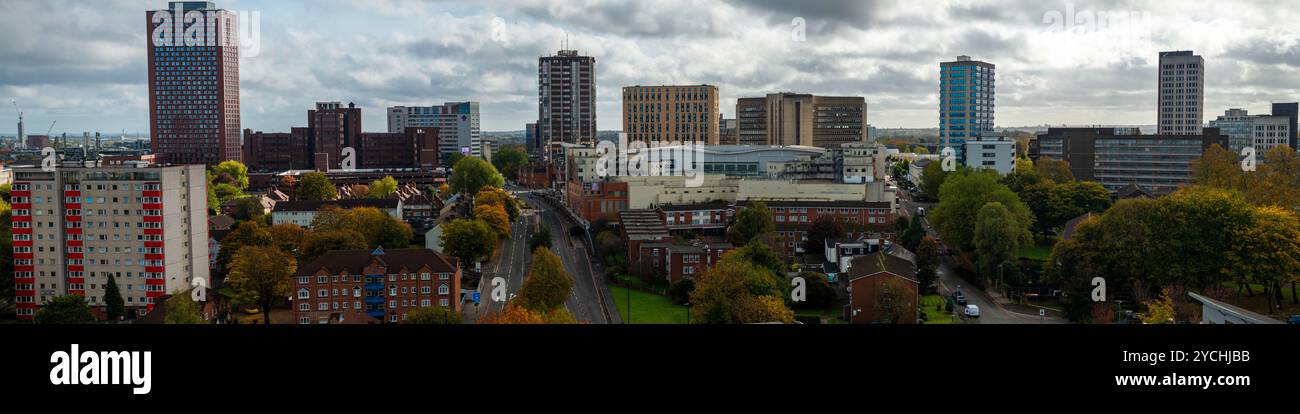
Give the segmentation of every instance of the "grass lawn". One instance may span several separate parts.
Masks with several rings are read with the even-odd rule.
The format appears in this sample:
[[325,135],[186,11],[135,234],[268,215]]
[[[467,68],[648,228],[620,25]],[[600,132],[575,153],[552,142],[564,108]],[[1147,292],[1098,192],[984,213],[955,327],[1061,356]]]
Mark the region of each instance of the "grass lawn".
[[842,307],[838,306],[833,306],[828,309],[795,309],[794,312],[796,316],[813,316],[821,318],[823,324],[847,324],[848,322],[841,319]]
[[926,324],[951,324],[960,322],[954,322],[950,313],[937,308],[945,303],[944,297],[936,294],[922,296],[920,302],[921,309],[927,317]]
[[1220,284],[1229,294],[1223,299],[1227,302],[1258,313],[1269,315],[1284,321],[1290,315],[1300,314],[1300,305],[1296,304],[1292,297],[1289,283],[1283,284],[1281,291],[1282,295],[1281,310],[1269,312],[1268,299],[1264,294],[1264,287],[1259,284],[1250,284],[1255,297],[1247,296],[1244,292],[1237,298],[1236,294],[1239,284],[1234,281],[1226,281]]
[[1046,261],[1049,257],[1052,251],[1053,247],[1052,245],[1034,245],[1022,247],[1018,252],[1016,257],[1020,258],[1042,261]]
[[685,306],[674,305],[668,297],[634,290],[631,293],[632,318],[628,318],[628,289],[610,284],[609,289],[623,320],[635,324],[687,324],[687,310]]

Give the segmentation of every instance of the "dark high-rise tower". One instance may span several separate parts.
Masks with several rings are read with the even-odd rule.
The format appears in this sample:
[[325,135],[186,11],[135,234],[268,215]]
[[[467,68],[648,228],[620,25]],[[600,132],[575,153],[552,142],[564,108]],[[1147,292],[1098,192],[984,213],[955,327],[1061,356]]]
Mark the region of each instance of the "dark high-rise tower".
[[[170,2],[168,10],[146,11],[150,121],[152,149],[163,161],[176,164],[215,164],[225,160],[240,160],[239,45],[235,12],[218,9],[211,1]],[[192,16],[201,20],[185,23]]]
[[594,141],[596,137],[596,114],[595,61],[594,57],[580,56],[576,50],[561,50],[556,55],[539,58],[539,117],[538,126],[539,140],[544,143],[557,142],[572,143]]

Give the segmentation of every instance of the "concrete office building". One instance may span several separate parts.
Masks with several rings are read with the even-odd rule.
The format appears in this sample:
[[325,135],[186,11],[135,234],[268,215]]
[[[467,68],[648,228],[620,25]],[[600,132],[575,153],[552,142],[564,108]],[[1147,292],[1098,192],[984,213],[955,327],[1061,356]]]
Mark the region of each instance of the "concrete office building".
[[762,98],[740,98],[737,102],[738,136],[741,145],[757,145],[810,146],[822,148],[837,148],[844,144],[867,142],[867,105],[863,97],[837,97],[787,93],[774,93]]
[[1239,154],[1243,148],[1252,147],[1259,158],[1276,146],[1289,146],[1293,132],[1291,128],[1293,117],[1282,115],[1249,115],[1247,109],[1228,109],[1225,114],[1210,122],[1209,127],[1221,128],[1221,133],[1229,137],[1229,150]]
[[965,141],[965,165],[974,169],[989,169],[997,171],[1001,175],[1005,175],[1015,170],[1016,156],[1016,141],[1004,135],[984,134]]
[[475,156],[482,156],[482,140],[480,128],[480,119],[479,102],[450,102],[440,106],[399,106],[387,108],[388,133],[402,133],[407,128],[439,128],[440,156],[446,157],[453,153],[459,153]]
[[632,86],[623,88],[623,131],[627,136],[629,142],[688,143],[715,145],[719,144],[719,95],[717,86],[707,85],[688,85],[684,86]]
[[959,159],[965,161],[965,142],[987,132],[993,131],[995,116],[995,65],[980,61],[973,60],[968,56],[958,56],[955,61],[940,62],[939,114],[940,118],[939,135],[939,148],[952,147]]
[[1228,147],[1228,136],[1222,135],[1218,128],[1204,128],[1201,135],[1143,135],[1137,128],[1119,132],[1117,128],[1050,128],[1047,133],[1040,134],[1032,141],[1028,151],[1031,159],[1037,163],[1042,157],[1067,161],[1076,180],[1097,181],[1113,192],[1129,185],[1134,184],[1154,194],[1167,194],[1191,182],[1191,162],[1201,156],[1212,144]]
[[1202,126],[1204,109],[1204,59],[1190,51],[1169,51],[1159,53],[1158,100],[1158,134],[1200,135]]
[[541,141],[546,143],[557,142],[569,143],[590,142],[596,140],[596,84],[595,57],[582,56],[575,50],[560,50],[556,55],[540,57],[538,73],[539,101],[538,126]]
[[114,278],[128,311],[142,315],[153,309],[158,297],[188,291],[196,278],[209,281],[207,199],[205,170],[203,165],[156,167],[143,164],[110,167],[100,166],[97,161],[68,161],[54,171],[44,171],[39,167],[17,167],[11,193],[15,298],[18,319],[31,320],[40,305],[59,295],[82,295],[100,318],[105,317],[104,287],[110,276]]
[[[230,11],[216,8],[213,2],[195,1],[169,2],[168,10],[152,10],[146,12],[149,111],[152,151],[166,162],[176,164],[216,164],[226,160],[241,160],[240,130],[239,45],[236,15]],[[157,27],[163,25],[183,26],[174,16],[178,10],[183,14],[198,12],[206,16],[204,21],[184,24],[186,34],[171,30],[169,36],[153,36]],[[202,36],[201,45],[184,45],[191,31]]]

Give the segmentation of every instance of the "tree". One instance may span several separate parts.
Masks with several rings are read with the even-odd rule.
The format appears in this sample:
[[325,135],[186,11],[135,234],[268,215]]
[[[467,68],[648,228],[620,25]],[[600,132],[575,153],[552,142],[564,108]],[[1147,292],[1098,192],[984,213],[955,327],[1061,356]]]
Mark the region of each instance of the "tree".
[[1227,189],[1242,189],[1244,185],[1244,173],[1239,163],[1238,156],[1217,144],[1213,144],[1203,152],[1202,156],[1192,161],[1190,165],[1192,182],[1198,185]]
[[473,215],[476,220],[481,220],[489,225],[496,234],[498,238],[509,238],[511,234],[510,222],[507,214],[502,207],[494,205],[479,205],[473,209]]
[[218,255],[218,269],[228,270],[230,263],[237,252],[245,246],[270,246],[275,242],[269,230],[258,222],[252,221],[237,222],[231,232],[220,241],[220,249]]
[[528,155],[519,145],[512,145],[502,148],[500,152],[493,154],[493,158],[492,163],[496,169],[512,180],[516,179],[519,169],[528,164]]
[[805,250],[818,252],[819,255],[824,254],[824,250],[825,240],[832,239],[838,239],[844,237],[845,233],[843,226],[834,215],[827,214],[818,216],[813,220],[807,233],[807,240],[805,244]]
[[467,157],[459,152],[454,152],[447,155],[446,159],[441,160],[441,164],[445,166],[449,166],[453,168],[458,162]]
[[570,294],[575,281],[573,277],[565,271],[559,257],[546,248],[539,248],[532,253],[532,261],[528,275],[515,299],[520,305],[529,310],[539,312],[548,312],[562,306]]
[[246,197],[237,199],[234,207],[230,213],[231,217],[239,221],[245,221],[249,220],[262,221],[262,216],[266,214],[260,200],[256,197]]
[[542,226],[539,231],[533,233],[528,242],[528,247],[530,251],[535,251],[540,247],[544,247],[550,249],[552,245],[552,238],[549,230],[549,226]]
[[408,324],[442,325],[451,324],[459,324],[463,321],[460,313],[449,307],[433,306],[431,307],[421,307],[408,312],[406,320],[401,323]]
[[398,183],[392,176],[385,176],[384,178],[372,181],[368,189],[367,197],[374,199],[384,199],[392,197],[396,194]]
[[541,313],[529,310],[518,304],[513,301],[506,304],[505,309],[500,312],[494,313],[489,312],[480,317],[479,324],[545,324],[547,323],[544,317]]
[[738,244],[747,244],[754,239],[768,234],[776,230],[772,211],[767,208],[764,202],[756,201],[740,210],[737,214],[735,221],[729,230],[734,242]]
[[121,295],[117,284],[114,277],[110,275],[104,287],[105,291],[104,300],[106,307],[106,315],[109,321],[117,321],[121,319],[125,316],[126,312],[124,300]]
[[725,258],[698,278],[695,289],[690,295],[692,322],[706,324],[732,324],[770,322],[788,323],[793,321],[793,312],[787,307],[779,289],[775,289],[765,280],[771,275],[749,262],[738,258],[733,252],[728,254],[729,259]]
[[34,322],[38,324],[90,324],[96,321],[95,316],[83,297],[78,295],[64,295],[51,298],[39,308],[34,317]]
[[1111,206],[1110,193],[1100,184],[1092,181],[1058,183],[1051,180],[1044,180],[1022,187],[1017,193],[1036,218],[1031,228],[1035,234],[1049,235],[1054,234],[1070,220],[1083,214],[1091,212],[1095,213],[1103,211]]
[[222,183],[213,185],[213,192],[217,198],[218,204],[224,204],[229,201],[245,197],[243,191],[234,185],[227,183]]
[[296,255],[300,248],[303,241],[306,236],[305,230],[301,227],[295,224],[289,223],[282,223],[271,226],[268,230],[272,240],[273,244],[284,252],[291,255]]
[[881,284],[874,308],[877,319],[871,322],[894,324],[899,324],[913,321],[917,318],[916,295],[910,290],[903,286],[904,283],[910,283],[894,278],[889,278]]
[[916,255],[917,276],[920,288],[924,291],[928,291],[931,285],[935,282],[937,275],[937,269],[939,265],[938,242],[932,237],[927,236],[922,239],[915,251]]
[[836,297],[836,292],[835,288],[831,286],[828,279],[824,274],[812,272],[803,272],[798,276],[804,278],[806,297],[804,301],[795,303],[795,306],[802,309],[825,309],[831,305]]
[[217,166],[212,168],[214,175],[219,176],[226,174],[231,178],[231,182],[241,191],[248,188],[249,184],[248,170],[246,166],[239,161],[231,160],[220,162]]
[[1032,214],[1016,194],[998,181],[997,173],[989,170],[974,171],[964,170],[952,174],[946,179],[940,191],[940,202],[929,218],[947,244],[967,251],[974,248],[974,233],[977,214],[983,206],[990,202],[997,202],[1003,205],[1014,217],[1020,232],[1017,236],[1027,241],[1029,237],[1028,230],[1033,221]]
[[989,202],[982,207],[977,215],[974,234],[974,243],[980,272],[987,280],[991,280],[997,273],[997,268],[1014,259],[1019,247],[1020,236],[1023,231],[1015,216],[1004,206],[997,202]]
[[1075,181],[1075,178],[1070,168],[1069,163],[1063,160],[1057,160],[1049,158],[1041,158],[1038,163],[1034,166],[1034,171],[1041,175],[1045,178],[1058,183],[1063,183]]
[[323,201],[334,200],[338,198],[337,190],[335,186],[323,172],[312,172],[304,175],[301,180],[295,193],[296,199],[303,201]]
[[909,225],[900,237],[900,241],[903,247],[911,251],[915,251],[922,238],[926,236],[926,232],[923,226],[924,226],[920,217],[910,221]]
[[485,259],[491,255],[496,245],[496,239],[495,234],[488,224],[480,220],[466,220],[462,219],[443,224],[444,228],[441,238],[441,245],[446,253],[459,259],[463,266],[468,266]]
[[479,157],[465,157],[456,162],[452,176],[448,182],[454,192],[465,194],[476,194],[485,187],[494,187],[501,188],[504,184],[504,178],[491,164]]
[[1145,303],[1148,312],[1140,316],[1142,321],[1147,324],[1170,324],[1174,323],[1175,312],[1174,299],[1171,297],[1169,288],[1164,288],[1162,292],[1161,296]]
[[166,310],[164,321],[165,324],[205,324],[207,323],[203,318],[196,303],[192,300],[188,291],[186,292],[173,295],[165,302]]
[[922,192],[931,198],[936,199],[940,199],[940,190],[942,185],[948,176],[949,172],[943,170],[941,162],[931,162],[922,169],[922,174],[920,188]]
[[686,305],[689,301],[691,293],[695,290],[695,280],[691,278],[684,278],[671,284],[668,290],[669,297],[673,304],[680,305]]
[[345,229],[354,231],[362,235],[368,247],[406,248],[414,234],[409,224],[381,210],[371,207],[359,207],[345,210],[334,206],[327,206],[320,209],[313,221],[311,227],[316,231],[339,230]]
[[266,324],[270,324],[270,312],[275,303],[290,294],[292,276],[296,271],[297,263],[294,258],[274,247],[266,246],[247,246],[240,249],[232,261],[226,283],[234,289],[236,303],[257,305],[265,315],[264,319]]
[[304,235],[296,255],[300,263],[307,263],[332,250],[360,250],[369,248],[366,242],[364,236],[351,229],[336,229],[332,230],[315,230]]
[[514,199],[505,191],[501,189],[493,187],[485,187],[478,192],[475,198],[475,205],[490,205],[502,207],[508,216],[509,220],[514,221],[521,213],[518,205]]
[[1256,207],[1252,213],[1252,224],[1240,227],[1233,236],[1236,241],[1228,252],[1225,267],[1230,268],[1235,279],[1239,284],[1246,285],[1257,283],[1268,287],[1275,293],[1267,296],[1270,310],[1274,308],[1274,299],[1280,299],[1280,286],[1284,283],[1292,283],[1292,298],[1296,300],[1294,283],[1300,280],[1300,222],[1295,213],[1276,206]]

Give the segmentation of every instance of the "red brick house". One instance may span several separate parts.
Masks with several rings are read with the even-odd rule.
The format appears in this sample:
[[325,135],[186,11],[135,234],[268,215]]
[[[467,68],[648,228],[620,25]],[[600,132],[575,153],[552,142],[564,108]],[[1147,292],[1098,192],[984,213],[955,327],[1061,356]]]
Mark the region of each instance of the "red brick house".
[[907,259],[883,251],[873,254],[854,258],[848,273],[850,302],[845,309],[845,318],[856,324],[879,323],[890,323],[913,324],[917,323],[918,289],[914,263]]
[[657,210],[669,231],[675,235],[693,231],[698,234],[720,236],[725,235],[725,231],[733,216],[734,211],[728,203],[722,202],[715,203],[668,205],[660,205]]
[[676,245],[661,243],[650,243],[640,245],[640,261],[632,264],[632,270],[640,275],[646,272],[656,272],[665,278],[671,283],[675,283],[684,278],[693,278],[703,273],[720,261],[723,255],[735,249],[733,245],[726,243],[706,243],[700,242],[689,245]]
[[624,182],[589,182],[571,181],[566,184],[567,206],[585,220],[590,222],[606,220],[610,220],[618,216],[619,212],[628,209],[628,184]]
[[[893,218],[892,207],[889,202],[844,201],[765,201],[767,208],[772,211],[776,229],[774,237],[768,244],[779,254],[788,260],[801,254],[822,249],[822,246],[812,246],[810,251],[803,245],[812,223],[819,217],[825,215],[835,216],[844,225],[846,238],[859,239],[892,239],[892,226]],[[737,202],[732,213],[733,215],[752,203],[752,201]]]
[[293,308],[296,321],[301,324],[375,323],[379,322],[396,323],[406,319],[408,313],[416,308],[438,306],[459,311],[461,306],[460,289],[461,270],[454,259],[431,250],[421,248],[384,250],[380,248],[372,251],[366,250],[331,251],[300,267],[292,283]]

